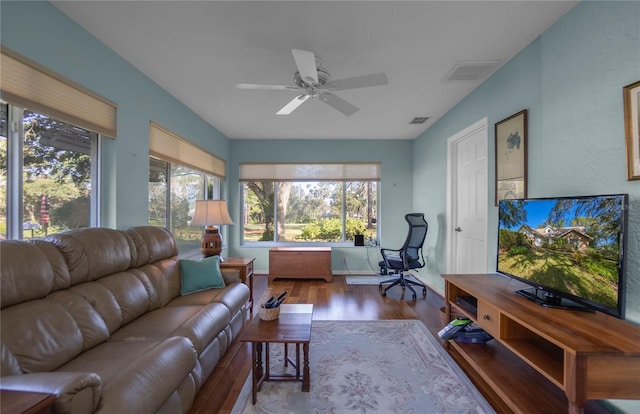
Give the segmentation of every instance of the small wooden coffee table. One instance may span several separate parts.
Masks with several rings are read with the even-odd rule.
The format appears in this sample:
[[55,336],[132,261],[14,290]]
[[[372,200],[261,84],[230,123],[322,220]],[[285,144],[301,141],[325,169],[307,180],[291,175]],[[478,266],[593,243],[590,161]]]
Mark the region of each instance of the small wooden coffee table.
[[[309,346],[311,333],[313,304],[282,304],[278,319],[270,321],[265,321],[256,316],[251,323],[246,326],[241,335],[241,342],[251,342],[252,364],[252,401],[254,405],[257,400],[257,393],[261,388],[264,381],[302,381],[302,392],[310,392]],[[269,363],[269,343],[285,343],[285,365],[290,362],[296,369],[296,375],[271,375]],[[296,362],[291,361],[287,353],[287,344],[296,344]],[[300,375],[300,347],[301,343],[303,351],[302,375]],[[265,367],[263,370],[263,362],[262,355],[263,343],[265,350]]]

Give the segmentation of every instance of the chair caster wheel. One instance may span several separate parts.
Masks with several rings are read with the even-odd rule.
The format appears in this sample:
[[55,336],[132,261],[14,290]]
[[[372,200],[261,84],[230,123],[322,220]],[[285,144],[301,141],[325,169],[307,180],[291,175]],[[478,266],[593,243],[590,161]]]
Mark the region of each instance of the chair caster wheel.
[[426,298],[427,294],[426,288],[423,288],[423,298]]
[[382,292],[381,295],[382,297],[386,297],[386,295],[387,297],[386,292]]
[[382,291],[383,287],[381,283],[379,286],[379,291]]
[[417,296],[415,294],[412,296],[413,302],[415,302],[417,301]]

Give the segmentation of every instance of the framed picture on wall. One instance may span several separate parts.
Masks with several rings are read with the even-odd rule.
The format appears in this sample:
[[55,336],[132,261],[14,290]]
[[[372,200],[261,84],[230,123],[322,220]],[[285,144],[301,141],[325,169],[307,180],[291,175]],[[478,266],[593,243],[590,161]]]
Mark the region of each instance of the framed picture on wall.
[[623,88],[624,116],[625,122],[626,147],[627,157],[627,176],[628,180],[640,180],[640,88],[640,80]]
[[500,200],[527,198],[527,110],[525,109],[495,124],[495,149],[496,203]]

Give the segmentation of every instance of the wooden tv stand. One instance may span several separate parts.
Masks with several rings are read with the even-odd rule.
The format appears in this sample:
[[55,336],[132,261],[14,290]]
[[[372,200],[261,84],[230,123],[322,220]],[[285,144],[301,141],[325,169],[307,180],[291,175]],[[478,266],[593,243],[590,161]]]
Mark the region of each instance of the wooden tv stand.
[[599,312],[581,312],[542,307],[515,294],[515,290],[528,286],[519,281],[496,274],[463,274],[457,275],[444,275],[447,321],[453,311],[467,316],[496,338],[484,344],[448,342],[449,349],[456,358],[462,358],[472,378],[478,379],[506,405],[506,409],[516,412],[581,413],[588,399],[640,399],[640,326]]

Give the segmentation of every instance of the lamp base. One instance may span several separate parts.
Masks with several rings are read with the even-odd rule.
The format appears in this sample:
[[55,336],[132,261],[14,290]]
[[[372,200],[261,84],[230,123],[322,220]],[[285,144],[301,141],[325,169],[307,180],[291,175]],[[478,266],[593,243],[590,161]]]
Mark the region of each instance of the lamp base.
[[217,228],[213,226],[208,226],[202,236],[201,243],[201,251],[203,256],[206,257],[217,255],[220,255],[222,248],[222,239]]

